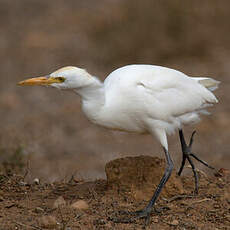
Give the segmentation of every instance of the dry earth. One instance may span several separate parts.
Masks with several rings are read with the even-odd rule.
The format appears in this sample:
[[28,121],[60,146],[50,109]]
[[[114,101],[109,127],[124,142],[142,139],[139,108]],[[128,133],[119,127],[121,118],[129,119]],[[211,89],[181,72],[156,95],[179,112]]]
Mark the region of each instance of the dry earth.
[[[108,180],[98,180],[90,182],[80,181],[73,177],[68,182],[58,182],[50,184],[40,182],[36,180],[32,183],[25,182],[26,175],[7,174],[2,172],[0,175],[0,230],[15,229],[63,229],[67,230],[80,229],[182,229],[202,229],[207,230],[230,229],[230,175],[229,170],[223,169],[216,171],[212,176],[208,176],[199,170],[200,180],[200,186],[199,195],[195,196],[192,193],[194,184],[192,176],[188,176],[179,178],[174,173],[170,179],[165,191],[157,202],[156,209],[152,214],[150,224],[146,227],[144,219],[135,219],[130,212],[143,208],[152,194],[149,190],[153,190],[160,179],[160,175],[163,171],[163,160],[146,156],[118,159],[107,164],[106,169]],[[141,162],[145,162],[144,168]],[[179,184],[179,190],[175,189]]]
[[[95,74],[102,80],[112,71],[118,67],[133,63],[146,63],[167,66],[181,71],[192,76],[210,76],[222,82],[219,89],[215,91],[220,103],[211,109],[212,116],[204,117],[201,123],[191,129],[186,127],[185,132],[186,138],[191,135],[193,128],[197,130],[193,151],[202,158],[218,168],[229,167],[230,157],[229,153],[230,125],[229,119],[230,103],[229,85],[230,67],[230,26],[229,16],[230,0],[219,1],[205,0],[182,1],[124,0],[71,0],[67,1],[59,0],[52,1],[42,0],[22,0],[18,1],[0,0],[0,25],[1,29],[0,44],[0,163],[13,160],[16,165],[20,153],[22,158],[27,158],[30,162],[30,170],[27,178],[33,179],[37,177],[48,182],[58,181],[75,173],[83,179],[92,179],[105,178],[104,167],[108,161],[120,157],[140,155],[163,156],[163,152],[156,140],[150,136],[121,134],[98,128],[88,122],[82,112],[78,97],[73,94],[52,89],[37,87],[19,87],[15,84],[24,78],[47,74],[63,66],[70,65],[86,68],[91,74]],[[176,166],[180,161],[178,134],[169,138],[169,148]]]
[[[43,229],[47,227],[59,229],[142,229],[144,221],[138,220],[131,224],[114,223],[114,218],[126,215],[118,210],[137,210],[143,208],[160,179],[164,166],[161,160],[156,160],[153,168],[160,169],[154,172],[147,171],[151,165],[148,158],[138,158],[142,163],[134,159],[127,162],[124,158],[106,166],[108,180],[93,180],[106,177],[104,167],[107,162],[119,157],[141,155],[162,156],[162,149],[151,136],[128,135],[109,132],[91,125],[82,114],[78,98],[71,94],[44,88],[20,88],[15,84],[24,78],[46,74],[62,66],[71,65],[86,68],[89,72],[98,76],[102,81],[112,70],[124,65],[134,63],[145,63],[161,65],[177,69],[192,76],[210,76],[222,82],[216,94],[220,103],[210,111],[214,114],[206,118],[196,127],[186,129],[186,138],[195,128],[197,132],[193,150],[202,158],[217,168],[229,168],[230,157],[229,152],[230,126],[229,117],[230,105],[229,82],[230,70],[229,66],[230,60],[229,0],[216,1],[206,0],[181,1],[123,0],[71,0],[67,1],[27,0],[14,1],[0,0],[0,24],[1,28],[0,45],[0,185],[0,230],[11,229]],[[150,229],[229,229],[229,179],[224,175],[217,177],[210,171],[199,165],[199,169],[205,172],[207,177],[200,170],[200,195],[195,197],[181,198],[176,195],[191,195],[193,190],[193,178],[188,169],[183,173],[187,177],[177,178],[174,174],[157,203],[157,208],[168,207],[152,215]],[[178,135],[174,135],[169,140],[170,151],[177,169],[180,160]],[[84,200],[89,207],[84,210],[74,209],[70,206],[79,200]],[[33,184],[35,178],[41,179],[39,184]],[[64,205],[60,208],[56,208],[58,202]]]

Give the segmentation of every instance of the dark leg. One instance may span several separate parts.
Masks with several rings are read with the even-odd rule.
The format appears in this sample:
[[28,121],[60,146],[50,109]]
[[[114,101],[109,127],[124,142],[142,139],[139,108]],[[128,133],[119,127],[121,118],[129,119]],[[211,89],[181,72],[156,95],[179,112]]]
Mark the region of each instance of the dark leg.
[[182,156],[182,161],[181,166],[178,172],[179,177],[180,176],[183,170],[185,163],[186,159],[187,159],[192,168],[195,180],[195,194],[198,194],[198,177],[193,161],[191,160],[191,156],[192,157],[200,162],[206,166],[212,169],[214,169],[214,168],[210,166],[205,162],[197,157],[192,151],[193,137],[195,133],[195,131],[193,132],[191,136],[189,145],[186,144],[183,133],[182,129],[180,129],[179,132],[179,134],[181,145],[183,155]]
[[138,212],[138,216],[136,217],[144,217],[146,218],[146,222],[150,221],[149,220],[150,215],[153,207],[156,201],[159,196],[161,191],[168,180],[172,172],[173,168],[173,163],[170,156],[169,152],[164,147],[164,150],[166,158],[166,163],[167,163],[165,171],[163,176],[154,194],[148,204],[143,210]]
[[185,163],[186,159],[189,157],[186,157],[190,154],[192,145],[193,143],[193,137],[195,133],[195,132],[194,130],[191,136],[190,141],[190,143],[188,147],[187,145],[184,138],[183,131],[181,130],[179,130],[179,134],[181,145],[182,153],[183,153],[182,157],[182,161],[181,166],[178,172],[179,177],[180,176],[183,170]]
[[172,172],[173,168],[173,163],[170,156],[169,151],[164,148],[165,155],[166,159],[166,168],[164,174],[151,199],[148,204],[143,210],[133,213],[125,212],[133,215],[134,217],[122,219],[120,217],[119,219],[115,218],[116,219],[112,218],[113,222],[122,223],[130,223],[134,221],[138,218],[145,218],[145,224],[147,225],[149,222],[151,213],[155,203],[160,194],[161,191],[168,180]]

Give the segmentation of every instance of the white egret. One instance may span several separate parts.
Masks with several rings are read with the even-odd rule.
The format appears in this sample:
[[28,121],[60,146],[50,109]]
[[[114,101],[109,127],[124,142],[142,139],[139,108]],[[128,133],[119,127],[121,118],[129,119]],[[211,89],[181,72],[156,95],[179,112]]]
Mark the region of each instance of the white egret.
[[191,159],[193,157],[202,163],[211,168],[207,163],[199,159],[191,150],[194,132],[191,137],[189,146],[185,142],[182,130],[183,125],[194,123],[199,121],[200,114],[207,114],[206,108],[218,102],[215,96],[211,91],[215,90],[218,86],[219,82],[211,78],[203,77],[190,77],[176,70],[164,67],[151,65],[142,65],[138,64],[125,66],[114,71],[107,77],[103,83],[97,78],[89,74],[86,70],[75,67],[64,67],[46,76],[28,79],[24,81],[19,82],[19,85],[40,85],[49,86],[65,90],[72,90],[81,97],[82,107],[83,111],[90,121],[110,129],[120,130],[129,132],[144,133],[148,133],[156,137],[163,147],[166,159],[166,167],[165,172],[153,196],[147,206],[139,213],[138,217],[145,217],[149,218],[151,211],[162,189],[169,178],[173,169],[173,164],[168,149],[167,134],[171,134],[178,129],[182,148],[182,163],[179,172],[180,176],[187,158],[192,167],[195,179],[195,192],[198,193],[198,179],[194,165]]

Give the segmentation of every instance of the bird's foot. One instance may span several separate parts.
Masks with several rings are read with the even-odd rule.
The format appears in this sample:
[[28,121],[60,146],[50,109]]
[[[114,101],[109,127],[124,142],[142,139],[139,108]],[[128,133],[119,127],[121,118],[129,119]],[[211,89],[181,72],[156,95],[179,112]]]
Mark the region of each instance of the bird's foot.
[[144,219],[145,223],[145,227],[146,226],[150,224],[150,218],[151,214],[156,212],[156,213],[160,214],[162,211],[169,210],[169,207],[165,206],[165,207],[158,208],[150,209],[145,208],[145,209],[132,212],[128,211],[122,210],[118,212],[119,217],[113,217],[109,219],[115,223],[135,223],[137,219]]
[[182,156],[182,161],[181,166],[178,172],[179,177],[180,176],[183,170],[185,163],[185,162],[187,159],[190,165],[191,165],[195,180],[195,189],[194,193],[197,194],[198,194],[198,177],[196,169],[193,162],[191,158],[192,157],[207,167],[211,169],[215,169],[207,163],[196,156],[197,155],[192,152],[193,137],[196,132],[197,131],[193,131],[192,135],[191,135],[189,144],[187,145],[184,139],[183,133],[184,132],[180,131],[180,135],[182,151],[183,155]]
[[134,211],[136,212],[125,211],[123,210],[118,212],[119,217],[110,217],[110,220],[114,222],[115,223],[135,223],[137,219],[145,219],[145,225],[149,225],[150,221],[150,217],[152,210],[150,209],[142,209],[144,210]]
[[[190,156],[191,156],[198,161],[207,167],[211,169],[215,169],[215,168],[211,166],[206,162],[202,160],[198,157],[197,157],[195,153],[192,152],[193,139],[194,135],[196,132],[197,131],[193,131],[192,135],[191,135],[189,144],[188,146],[185,141],[185,145],[183,146],[182,147],[182,152],[184,157],[186,158],[190,158]],[[179,176],[181,173],[182,172],[178,172]]]

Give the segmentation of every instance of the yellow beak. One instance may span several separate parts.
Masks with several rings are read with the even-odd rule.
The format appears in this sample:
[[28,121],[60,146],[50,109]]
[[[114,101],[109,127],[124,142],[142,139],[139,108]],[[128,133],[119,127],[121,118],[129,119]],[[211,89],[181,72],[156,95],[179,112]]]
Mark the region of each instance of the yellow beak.
[[49,85],[53,83],[60,83],[61,81],[57,78],[45,76],[43,77],[37,77],[24,80],[19,82],[18,85],[23,86],[28,86],[41,85],[46,86],[44,85]]

